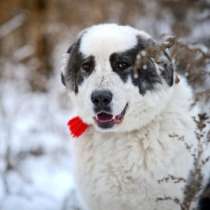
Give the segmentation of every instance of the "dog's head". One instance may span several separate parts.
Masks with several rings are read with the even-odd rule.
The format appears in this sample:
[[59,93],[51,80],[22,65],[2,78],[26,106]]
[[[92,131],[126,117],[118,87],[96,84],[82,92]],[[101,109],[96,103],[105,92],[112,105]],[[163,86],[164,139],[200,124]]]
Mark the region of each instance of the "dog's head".
[[138,77],[135,77],[134,72],[137,56],[140,52],[144,52],[149,43],[154,42],[148,34],[128,26],[121,26],[114,24],[103,24],[89,27],[81,33],[76,41],[68,50],[68,60],[64,71],[62,75],[62,81],[69,91],[74,108],[79,116],[87,123],[93,125],[96,130],[103,131],[128,131],[138,129],[144,126],[162,112],[170,99],[174,80],[174,73],[170,63],[164,62],[158,65],[152,58],[140,69],[138,69]]

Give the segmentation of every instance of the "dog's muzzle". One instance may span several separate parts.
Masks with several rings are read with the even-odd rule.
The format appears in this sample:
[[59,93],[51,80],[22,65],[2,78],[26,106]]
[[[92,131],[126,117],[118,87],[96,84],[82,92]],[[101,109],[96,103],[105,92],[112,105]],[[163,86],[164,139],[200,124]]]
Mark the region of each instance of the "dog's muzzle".
[[115,125],[120,124],[123,120],[126,113],[128,107],[128,103],[126,103],[126,104],[122,111],[118,115],[114,115],[109,112],[102,111],[96,114],[96,117],[95,115],[94,119],[98,126],[105,129],[107,128],[111,128]]
[[112,128],[114,125],[119,124],[121,123],[124,117],[128,107],[128,103],[127,102],[123,109],[118,115],[114,115],[112,114],[111,105],[113,94],[108,90],[95,90],[91,95],[91,100],[94,106],[94,110],[96,114],[94,117],[94,119],[97,125],[102,128]]

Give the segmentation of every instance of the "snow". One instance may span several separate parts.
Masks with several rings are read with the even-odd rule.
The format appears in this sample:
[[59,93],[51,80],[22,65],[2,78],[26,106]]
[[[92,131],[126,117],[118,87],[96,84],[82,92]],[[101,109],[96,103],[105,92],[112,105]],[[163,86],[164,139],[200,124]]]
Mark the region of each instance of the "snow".
[[[27,75],[28,67],[22,64],[16,63],[12,63],[8,59],[4,66],[4,74],[5,82],[0,81],[0,107],[2,108],[0,112],[0,135],[1,139],[0,152],[0,170],[2,175],[0,181],[0,209],[9,210],[21,209],[22,210],[57,210],[62,208],[65,198],[74,188],[71,172],[71,164],[70,143],[71,139],[68,132],[66,124],[70,107],[64,109],[58,98],[65,94],[65,88],[56,84],[55,88],[50,87],[48,93],[32,92],[31,93],[27,79]],[[5,160],[9,145],[10,156],[13,166],[11,170],[5,171],[6,164]],[[56,75],[50,83],[55,83],[58,79]]]

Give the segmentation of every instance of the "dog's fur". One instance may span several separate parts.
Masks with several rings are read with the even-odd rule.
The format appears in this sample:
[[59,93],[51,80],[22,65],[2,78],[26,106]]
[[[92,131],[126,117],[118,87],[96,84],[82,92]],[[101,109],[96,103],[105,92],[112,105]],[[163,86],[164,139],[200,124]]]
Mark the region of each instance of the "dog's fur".
[[[90,126],[87,132],[80,138],[72,141],[73,171],[80,201],[85,210],[173,210],[181,208],[178,203],[182,201],[184,195],[183,190],[193,165],[193,159],[186,146],[197,147],[194,133],[195,127],[191,112],[192,94],[191,90],[184,79],[180,76],[180,82],[176,83],[173,69],[166,59],[164,65],[158,64],[152,61],[139,72],[139,78],[134,78],[132,69],[138,52],[144,49],[152,39],[148,34],[128,26],[121,26],[113,24],[101,24],[89,28],[81,32],[77,40],[68,50],[68,61],[62,79],[68,90],[73,104],[72,116],[78,115]],[[91,93],[96,90],[110,90],[113,95],[110,111],[115,115],[119,114],[123,109],[128,102],[128,109],[122,122],[107,129],[99,127],[93,118],[96,114],[91,101]],[[129,68],[121,72],[114,68],[116,59],[124,56],[132,64]],[[82,62],[89,61],[88,71],[82,70]]]

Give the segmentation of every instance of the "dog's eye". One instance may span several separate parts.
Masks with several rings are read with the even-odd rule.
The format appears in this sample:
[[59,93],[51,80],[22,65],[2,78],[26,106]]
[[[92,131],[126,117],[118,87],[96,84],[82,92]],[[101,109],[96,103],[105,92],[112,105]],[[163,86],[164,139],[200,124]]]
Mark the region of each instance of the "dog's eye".
[[126,69],[131,66],[130,65],[129,63],[124,61],[121,61],[115,64],[115,69],[121,71]]
[[82,65],[82,70],[86,72],[87,73],[91,73],[93,69],[93,65],[92,61],[85,61]]

